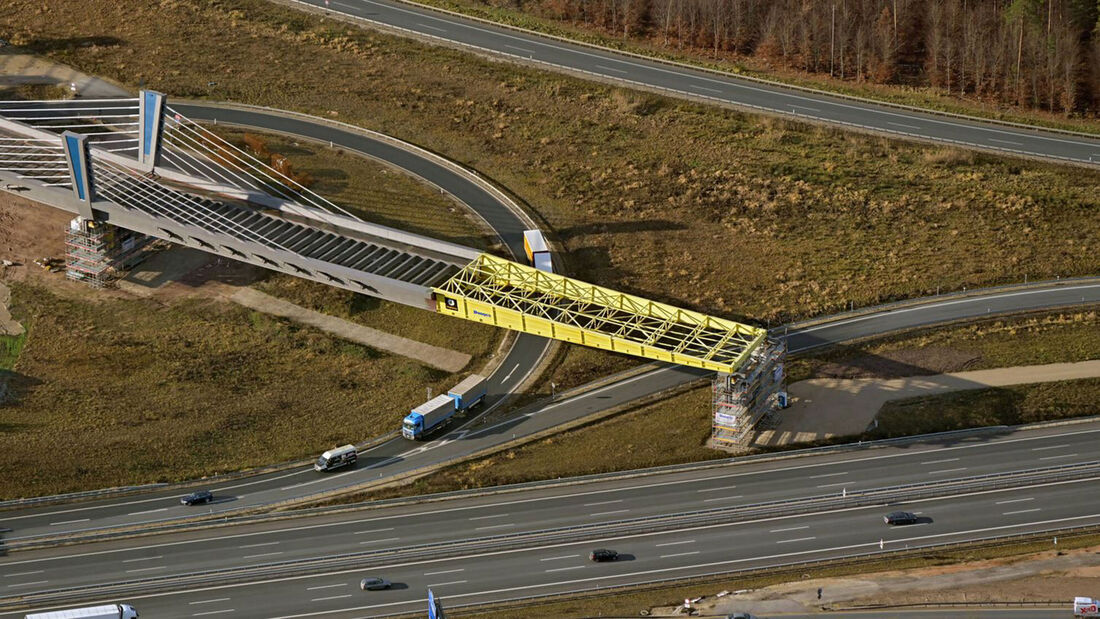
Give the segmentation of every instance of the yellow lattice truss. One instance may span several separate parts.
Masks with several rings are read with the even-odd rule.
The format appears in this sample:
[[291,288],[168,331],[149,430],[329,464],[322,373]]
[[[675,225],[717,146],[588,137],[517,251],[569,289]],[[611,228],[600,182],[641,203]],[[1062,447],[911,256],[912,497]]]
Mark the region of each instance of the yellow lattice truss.
[[766,330],[644,299],[539,270],[486,254],[482,254],[452,278],[433,289],[438,311],[470,320],[602,349],[719,372],[733,372],[747,360],[751,352],[766,339]]

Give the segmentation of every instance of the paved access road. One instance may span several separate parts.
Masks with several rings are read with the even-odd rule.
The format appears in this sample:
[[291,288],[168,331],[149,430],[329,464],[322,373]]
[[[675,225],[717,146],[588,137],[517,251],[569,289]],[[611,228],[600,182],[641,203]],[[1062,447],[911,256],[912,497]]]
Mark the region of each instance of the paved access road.
[[[326,571],[323,567],[314,574],[236,585],[202,587],[179,593],[128,596],[125,600],[149,616],[203,616],[215,613],[232,617],[369,616],[422,609],[428,587],[453,606],[474,601],[481,603],[538,594],[558,593],[816,559],[838,557],[1000,535],[1047,530],[1053,527],[1100,524],[1100,512],[1091,497],[1100,489],[1100,479],[907,502],[898,505],[858,507],[759,520],[502,551],[481,552],[459,557],[377,565],[368,569]],[[891,528],[883,523],[881,515],[897,506],[915,512],[921,518],[917,525]],[[360,577],[377,574],[398,584],[392,591],[366,592],[357,589]],[[621,561],[593,564],[587,555],[595,547],[612,548],[623,554]],[[128,563],[136,569],[153,569],[159,560],[150,555],[149,560]],[[260,553],[272,546],[231,551]],[[357,536],[345,537],[348,548],[356,544]]]
[[[913,483],[941,482],[967,477],[1096,461],[1094,447],[1100,435],[1100,422],[987,435],[945,435],[910,444],[771,461],[746,461],[695,470],[674,471],[638,477],[524,490],[509,493],[355,511],[87,545],[15,553],[0,560],[0,596],[148,577],[175,575],[221,568],[259,566],[276,562],[315,559],[350,553],[397,550],[417,545],[448,542],[755,504],[770,501],[789,501]],[[1024,494],[1004,509],[1048,518],[1049,507],[1035,494]]]
[[971,148],[1100,166],[1100,137],[1087,137],[928,114],[764,84],[734,77],[666,64],[461,18],[395,0],[293,0],[297,2],[352,16],[379,26],[446,43],[540,65],[548,68],[656,90],[676,96],[684,96],[840,126]]
[[[399,438],[360,454],[360,465],[355,469],[322,476],[309,467],[248,478],[212,487],[224,499],[209,507],[184,508],[176,502],[180,492],[162,492],[70,505],[56,505],[6,512],[0,526],[13,528],[7,540],[107,527],[171,520],[206,510],[216,514],[246,506],[262,505],[356,483],[363,483],[446,461],[565,423],[702,377],[701,371],[677,367],[664,367],[573,397],[549,404],[529,406],[507,420],[473,428],[460,428],[426,444],[413,444]],[[788,333],[791,352],[909,328],[990,315],[1073,305],[1100,303],[1100,283],[1094,282],[986,294],[972,297],[935,300],[904,308],[828,322]]]

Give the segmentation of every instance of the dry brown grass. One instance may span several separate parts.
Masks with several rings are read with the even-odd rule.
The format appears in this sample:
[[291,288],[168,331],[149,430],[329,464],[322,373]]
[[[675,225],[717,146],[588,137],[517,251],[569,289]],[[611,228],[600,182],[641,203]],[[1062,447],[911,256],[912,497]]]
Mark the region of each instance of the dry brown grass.
[[[332,116],[397,135],[467,162],[517,192],[540,214],[563,242],[569,269],[587,280],[718,314],[764,320],[820,314],[844,307],[950,289],[1097,271],[1096,239],[1100,237],[1100,173],[975,154],[971,162],[941,161],[926,147],[776,121],[587,83],[361,30],[257,0],[176,0],[135,6],[99,0],[12,0],[0,22],[0,37],[23,31],[33,48],[81,69],[134,85],[139,80],[171,95],[231,99]],[[117,44],[71,45],[73,37],[110,34]]]

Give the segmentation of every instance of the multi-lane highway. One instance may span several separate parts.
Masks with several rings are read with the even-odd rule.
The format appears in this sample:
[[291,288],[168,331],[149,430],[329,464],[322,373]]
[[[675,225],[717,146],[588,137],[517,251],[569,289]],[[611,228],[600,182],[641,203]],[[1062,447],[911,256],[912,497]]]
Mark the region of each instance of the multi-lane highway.
[[[898,506],[856,506],[652,533],[607,536],[581,542],[539,544],[499,551],[485,549],[451,557],[398,561],[376,558],[365,568],[325,570],[324,558],[356,552],[395,550],[411,546],[699,510],[852,492],[911,482],[933,482],[1038,467],[1091,461],[1100,422],[1009,433],[993,437],[945,437],[915,444],[858,452],[736,465],[421,504],[383,508],[85,546],[18,553],[0,561],[5,597],[77,586],[306,559],[322,559],[320,566],[306,575],[232,586],[200,587],[187,593],[126,597],[154,616],[188,616],[218,609],[242,617],[303,614],[354,609],[362,616],[421,606],[426,586],[455,601],[484,601],[676,577],[1014,533],[1100,523],[1100,515],[1090,498],[1099,487],[1097,479],[979,492],[901,504],[923,518],[917,526],[888,528],[880,522],[883,513]],[[365,593],[354,587],[360,577],[376,573],[403,585],[394,591]],[[590,564],[586,553],[596,546],[607,546],[628,554],[627,560],[612,564]]]
[[368,24],[443,43],[592,78],[660,91],[671,95],[694,98],[843,127],[996,152],[1042,158],[1100,167],[1100,138],[990,123],[956,117],[942,116],[778,86],[627,55],[476,21],[395,0],[292,0],[299,4],[328,9],[332,13],[344,14]]

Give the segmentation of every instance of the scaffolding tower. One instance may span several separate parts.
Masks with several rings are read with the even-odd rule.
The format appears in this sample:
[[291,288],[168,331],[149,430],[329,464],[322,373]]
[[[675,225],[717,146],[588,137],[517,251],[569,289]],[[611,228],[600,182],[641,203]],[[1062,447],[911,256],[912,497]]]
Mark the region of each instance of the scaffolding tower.
[[109,285],[123,273],[142,261],[145,257],[143,250],[152,241],[150,237],[99,221],[78,216],[71,221],[66,234],[66,272],[69,279],[86,283],[95,288],[102,288]]
[[721,449],[736,449],[746,446],[753,429],[776,421],[779,410],[787,405],[785,363],[786,345],[785,340],[769,339],[751,353],[749,360],[734,373],[716,373],[713,385],[713,415],[711,445]]

